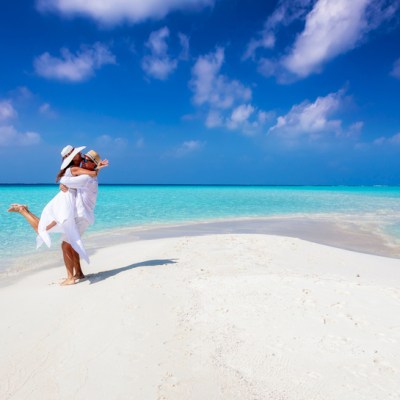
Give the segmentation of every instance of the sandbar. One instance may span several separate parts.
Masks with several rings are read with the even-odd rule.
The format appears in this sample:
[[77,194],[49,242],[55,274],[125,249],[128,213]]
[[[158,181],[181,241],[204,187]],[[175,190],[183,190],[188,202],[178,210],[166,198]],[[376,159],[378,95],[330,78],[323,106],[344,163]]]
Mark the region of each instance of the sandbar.
[[400,260],[342,249],[293,237],[256,233],[206,233],[202,235],[178,235],[174,237],[139,239],[97,247],[92,252],[90,266],[83,266],[88,278],[68,288],[57,285],[64,275],[62,263],[24,276],[0,290],[1,336],[0,379],[0,399],[171,399],[284,399],[289,400],[332,399],[400,399]]

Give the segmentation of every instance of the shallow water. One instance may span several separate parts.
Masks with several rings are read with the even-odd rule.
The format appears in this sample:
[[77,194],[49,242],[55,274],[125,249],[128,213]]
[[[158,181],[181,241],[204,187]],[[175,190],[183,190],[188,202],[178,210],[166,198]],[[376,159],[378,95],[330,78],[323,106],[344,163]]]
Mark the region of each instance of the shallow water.
[[[96,223],[88,233],[98,233],[122,227],[136,227],[146,225],[171,224],[212,220],[280,216],[324,217],[344,223],[348,221],[361,224],[396,240],[400,240],[400,187],[279,187],[257,186],[213,186],[101,185],[99,191],[98,203],[96,210]],[[0,185],[0,224],[0,271],[8,268],[16,257],[35,252],[35,233],[21,216],[6,211],[10,203],[16,202],[29,204],[30,210],[39,215],[45,204],[56,194],[58,189],[56,185]],[[49,251],[43,248],[39,252]],[[53,244],[58,247],[56,239]]]

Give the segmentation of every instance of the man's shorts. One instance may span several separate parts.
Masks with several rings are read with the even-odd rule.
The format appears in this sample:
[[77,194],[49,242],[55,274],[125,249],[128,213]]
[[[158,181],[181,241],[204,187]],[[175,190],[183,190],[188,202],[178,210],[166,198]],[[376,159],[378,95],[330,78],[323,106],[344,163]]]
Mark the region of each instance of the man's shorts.
[[[80,236],[82,237],[84,233],[90,225],[87,219],[80,217],[76,217],[75,220]],[[65,235],[63,233],[61,236],[61,241],[63,241],[68,242],[68,241]]]

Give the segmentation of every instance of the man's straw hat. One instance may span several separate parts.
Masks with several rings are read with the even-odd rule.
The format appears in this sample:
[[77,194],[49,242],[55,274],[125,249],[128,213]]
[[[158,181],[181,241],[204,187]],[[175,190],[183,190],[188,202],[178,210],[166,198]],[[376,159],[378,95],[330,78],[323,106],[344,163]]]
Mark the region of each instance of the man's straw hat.
[[100,155],[95,151],[93,150],[91,150],[85,154],[88,157],[97,165],[100,163],[101,159]]

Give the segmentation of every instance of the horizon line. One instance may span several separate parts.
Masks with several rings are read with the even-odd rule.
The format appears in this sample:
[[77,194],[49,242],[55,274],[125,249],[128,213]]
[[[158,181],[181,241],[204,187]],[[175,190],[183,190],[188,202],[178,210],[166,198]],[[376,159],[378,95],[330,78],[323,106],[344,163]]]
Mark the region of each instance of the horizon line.
[[[229,186],[241,186],[245,187],[249,186],[266,187],[396,187],[400,186],[400,183],[396,184],[254,184],[232,183],[227,184],[225,183],[99,183],[99,186]],[[0,183],[0,186],[52,186],[57,185],[57,183]]]

